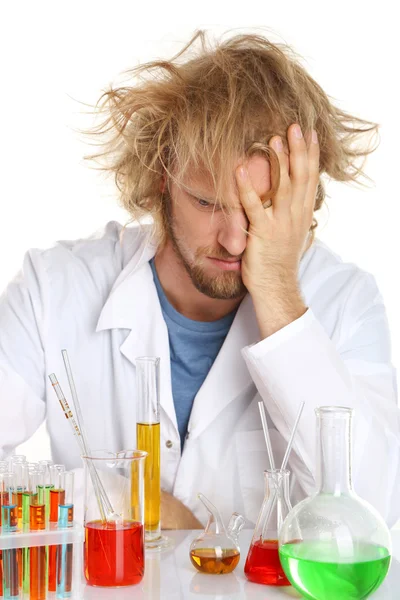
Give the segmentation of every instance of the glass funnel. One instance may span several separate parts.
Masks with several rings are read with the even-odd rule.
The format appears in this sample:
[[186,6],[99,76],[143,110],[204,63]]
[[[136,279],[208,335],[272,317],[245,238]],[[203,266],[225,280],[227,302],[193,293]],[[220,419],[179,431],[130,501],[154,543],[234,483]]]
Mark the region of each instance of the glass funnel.
[[354,493],[351,478],[351,433],[352,409],[339,407],[321,407],[316,409],[317,425],[317,492],[294,507],[283,524],[279,539],[279,550],[281,563],[288,578],[296,589],[306,598],[312,600],[336,600],[341,597],[356,600],[366,598],[381,585],[389,569],[391,557],[391,542],[389,530],[376,510]]
[[289,496],[289,480],[290,472],[286,470],[282,471],[277,469],[264,471],[265,483],[265,495],[262,507],[257,522],[247,557],[244,570],[247,579],[255,583],[278,586],[291,585],[286,577],[279,560],[278,541],[279,532],[286,517],[292,509]]
[[197,495],[208,511],[209,517],[205,530],[193,541],[190,547],[190,559],[194,567],[200,572],[210,574],[222,574],[231,573],[236,567],[240,559],[240,550],[238,542],[238,535],[245,523],[245,519],[237,513],[233,513],[226,529],[223,522],[218,509],[202,494]]

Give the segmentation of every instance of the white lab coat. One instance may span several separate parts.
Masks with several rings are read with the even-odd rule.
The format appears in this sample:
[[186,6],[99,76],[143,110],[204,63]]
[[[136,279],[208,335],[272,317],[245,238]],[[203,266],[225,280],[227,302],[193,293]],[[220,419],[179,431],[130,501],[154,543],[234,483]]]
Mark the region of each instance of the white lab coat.
[[315,407],[325,404],[355,407],[353,473],[354,489],[379,510],[391,526],[400,515],[400,421],[395,392],[395,375],[390,363],[390,342],[384,307],[373,277],[353,265],[344,263],[318,240],[305,254],[300,265],[300,285],[309,310],[305,315],[261,342],[250,296],[243,300],[225,341],[207,377],[194,400],[182,457],[172,394],[168,335],[148,261],[156,250],[149,240],[149,227],[125,229],[122,239],[120,225],[111,222],[103,231],[89,239],[59,243],[47,251],[31,250],[26,256],[21,274],[10,284],[0,300],[0,443],[3,456],[29,437],[46,417],[54,460],[71,468],[80,467],[79,451],[47,376],[55,372],[67,397],[69,392],[60,350],[68,349],[91,447],[117,450],[135,447],[135,356],[152,355],[161,357],[161,438],[162,486],[186,504],[203,523],[206,515],[196,496],[200,491],[218,506],[225,520],[236,510],[254,524],[263,499],[263,472],[269,465],[257,404],[261,397],[265,403],[276,464],[280,465],[300,402],[307,401],[289,463],[292,474],[292,503],[315,490]]

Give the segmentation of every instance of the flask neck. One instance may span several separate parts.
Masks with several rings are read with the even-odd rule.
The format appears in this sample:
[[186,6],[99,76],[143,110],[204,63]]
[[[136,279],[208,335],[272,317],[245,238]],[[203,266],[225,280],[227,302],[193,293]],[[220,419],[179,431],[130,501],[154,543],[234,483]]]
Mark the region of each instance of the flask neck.
[[321,407],[316,409],[317,421],[317,479],[318,493],[323,493],[337,495],[352,493],[351,464],[351,431],[352,409],[339,407]]

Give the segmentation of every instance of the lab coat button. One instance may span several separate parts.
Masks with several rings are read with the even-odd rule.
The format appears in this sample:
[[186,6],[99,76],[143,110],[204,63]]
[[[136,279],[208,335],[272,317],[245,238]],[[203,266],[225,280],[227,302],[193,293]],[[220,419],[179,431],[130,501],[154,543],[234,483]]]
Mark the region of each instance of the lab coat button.
[[167,448],[171,448],[173,446],[173,442],[171,440],[167,440],[165,445],[166,445]]

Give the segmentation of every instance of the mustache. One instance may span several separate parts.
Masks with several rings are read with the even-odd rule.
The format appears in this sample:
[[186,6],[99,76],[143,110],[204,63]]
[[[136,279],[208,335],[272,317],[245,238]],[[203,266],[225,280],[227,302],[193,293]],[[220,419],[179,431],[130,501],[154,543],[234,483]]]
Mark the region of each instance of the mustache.
[[237,261],[242,260],[243,254],[236,256],[231,254],[222,248],[207,247],[203,247],[198,249],[196,253],[197,257],[209,256],[217,259],[229,261]]

